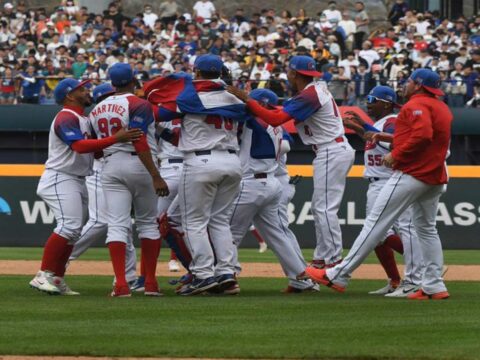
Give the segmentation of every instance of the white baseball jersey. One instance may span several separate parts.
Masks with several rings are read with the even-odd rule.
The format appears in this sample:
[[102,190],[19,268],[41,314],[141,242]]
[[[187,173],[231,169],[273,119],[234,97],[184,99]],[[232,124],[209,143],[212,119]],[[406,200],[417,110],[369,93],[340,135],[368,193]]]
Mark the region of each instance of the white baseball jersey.
[[[239,147],[237,137],[238,123],[233,120],[214,115],[201,115],[188,113],[183,117],[181,135],[179,145],[179,149],[184,152],[191,152],[205,150],[233,150],[238,151]],[[194,82],[198,96],[203,106],[208,109],[238,104],[243,104],[240,100],[233,95],[224,90],[219,90],[219,84],[224,83],[219,80],[199,80]]]
[[259,123],[251,124],[256,120],[251,120],[244,125],[241,140],[241,144],[239,156],[242,166],[243,174],[243,178],[251,178],[254,174],[263,173],[267,174],[275,172],[278,166],[277,160],[279,155],[280,148],[282,141],[282,132],[280,127],[275,128],[269,125],[260,125]]
[[[390,178],[393,173],[393,170],[383,165],[383,157],[389,153],[391,144],[383,142],[377,144],[367,141],[364,154],[365,167],[364,176],[366,178],[373,178],[386,179]],[[390,114],[377,121],[373,126],[383,132],[393,133],[397,115],[393,114]]]
[[298,133],[304,144],[309,145],[320,145],[329,143],[344,135],[344,129],[340,112],[331,94],[325,84],[318,82],[312,82],[296,96],[288,100],[284,103],[283,110],[295,119],[295,123]]
[[72,175],[81,176],[87,176],[92,173],[93,154],[89,153],[84,154],[80,154],[70,149],[73,142],[91,137],[91,127],[88,119],[82,114],[81,110],[71,107],[64,107],[55,117],[50,127],[49,138],[48,159],[45,165],[45,168]]
[[[95,132],[99,138],[104,138],[112,135],[122,128],[140,128],[147,137],[147,141],[151,150],[152,156],[157,156],[158,151],[155,136],[155,128],[153,112],[150,103],[131,94],[121,94],[109,97],[95,106],[89,115],[92,126]],[[105,155],[110,155],[119,151],[131,153],[136,151],[133,144],[129,142],[125,143],[117,143],[103,150]]]
[[[159,148],[158,156],[158,160],[162,160],[174,158],[179,158],[179,159],[183,158],[183,154],[178,148],[178,147],[167,141],[159,137],[158,144],[158,150]],[[175,119],[168,122],[163,122],[159,124],[162,129],[167,129],[173,132],[180,132],[181,128],[181,119]]]

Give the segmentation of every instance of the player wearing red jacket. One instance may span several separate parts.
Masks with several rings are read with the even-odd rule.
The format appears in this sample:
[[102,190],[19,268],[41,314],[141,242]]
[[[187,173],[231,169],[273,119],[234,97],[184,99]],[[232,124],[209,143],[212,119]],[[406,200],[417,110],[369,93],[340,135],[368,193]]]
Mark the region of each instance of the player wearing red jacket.
[[308,267],[305,272],[314,280],[343,293],[353,271],[360,265],[367,256],[380,242],[397,217],[412,204],[414,224],[419,238],[423,258],[426,266],[420,289],[407,297],[416,300],[445,299],[450,297],[442,278],[443,258],[442,246],[436,228],[436,216],[440,196],[445,190],[448,179],[446,160],[450,142],[452,114],[447,106],[435,96],[442,96],[439,75],[428,69],[418,69],[410,76],[405,89],[405,97],[410,100],[403,106],[397,119],[393,140],[393,151],[384,157],[384,163],[395,170],[393,174],[380,193],[370,213],[365,221],[363,228],[346,258],[338,265],[327,270]]

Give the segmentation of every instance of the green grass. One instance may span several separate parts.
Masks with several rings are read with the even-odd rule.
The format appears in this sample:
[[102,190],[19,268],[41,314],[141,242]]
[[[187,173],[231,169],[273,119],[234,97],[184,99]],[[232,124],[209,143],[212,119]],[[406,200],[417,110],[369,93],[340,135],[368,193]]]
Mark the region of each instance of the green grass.
[[[42,255],[43,248],[9,247],[0,247],[0,260],[40,260]],[[480,265],[480,250],[446,250],[444,253],[445,259],[445,263],[451,265],[455,264],[460,265],[472,265],[476,264]],[[269,250],[265,253],[261,254],[255,249],[240,249],[240,258],[242,262],[278,262],[273,252]],[[91,248],[79,259],[84,260],[109,260],[108,250],[105,248]],[[304,258],[308,261],[312,258],[313,249],[303,249]],[[374,254],[375,253],[371,253],[364,263],[379,263]],[[161,261],[166,261],[169,255],[169,249],[163,249],[160,258]],[[402,263],[401,256],[397,256],[397,260]]]
[[74,276],[69,281],[71,287],[83,293],[80,297],[49,296],[28,288],[29,276],[1,276],[0,281],[0,354],[53,355],[203,357],[355,359],[478,359],[480,352],[479,334],[480,330],[480,282],[451,282],[447,284],[452,297],[446,301],[415,302],[403,299],[389,299],[370,296],[365,293],[384,284],[378,281],[353,281],[346,294],[338,294],[324,288],[318,294],[282,295],[278,291],[286,284],[284,279],[241,279],[242,294],[235,297],[201,296],[184,299],[174,295],[165,278],[160,279],[167,296],[160,298],[145,298],[139,295],[129,299],[113,299],[106,296],[112,281],[111,277]]

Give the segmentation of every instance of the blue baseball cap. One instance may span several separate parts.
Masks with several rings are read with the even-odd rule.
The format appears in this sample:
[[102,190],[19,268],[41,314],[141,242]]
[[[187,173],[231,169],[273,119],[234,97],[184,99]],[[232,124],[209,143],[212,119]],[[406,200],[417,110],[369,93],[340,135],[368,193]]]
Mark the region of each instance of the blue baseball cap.
[[376,100],[380,100],[386,102],[392,103],[396,105],[397,100],[397,96],[393,88],[392,88],[388,86],[381,86],[381,85],[373,88],[370,92],[367,97],[367,102],[370,103],[374,102]]
[[62,104],[64,101],[67,95],[73,91],[81,87],[83,87],[90,83],[90,80],[79,81],[70,77],[59,82],[57,86],[55,87],[54,91],[54,95],[55,99],[58,104]]
[[319,77],[323,75],[316,70],[316,63],[314,59],[308,56],[302,56],[294,56],[290,59],[289,64],[289,68],[301,74],[308,76],[315,77]]
[[117,63],[112,65],[109,71],[109,74],[112,85],[116,87],[128,85],[130,83],[134,80],[134,76],[133,71],[130,65],[125,63]]
[[215,72],[221,73],[223,65],[223,62],[219,56],[210,54],[205,54],[207,55],[202,55],[196,58],[195,62],[194,63],[194,69],[197,69],[202,71]]
[[110,83],[104,83],[94,88],[93,93],[93,99],[95,103],[98,103],[99,101],[103,96],[112,94],[116,91]]
[[441,80],[439,75],[435,72],[429,69],[421,68],[416,70],[411,74],[410,79],[419,84],[426,90],[434,95],[439,96],[443,96],[444,92],[440,88],[441,84]]
[[268,89],[255,89],[249,93],[249,97],[259,102],[266,104],[266,105],[275,106],[278,104],[278,96],[272,91]]

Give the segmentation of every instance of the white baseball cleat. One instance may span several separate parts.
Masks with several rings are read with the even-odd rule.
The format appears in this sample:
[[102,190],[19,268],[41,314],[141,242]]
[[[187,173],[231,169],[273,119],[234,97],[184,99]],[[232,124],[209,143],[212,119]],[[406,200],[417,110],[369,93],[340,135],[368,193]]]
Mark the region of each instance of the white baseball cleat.
[[180,267],[177,260],[173,259],[169,261],[168,266],[170,272],[176,272],[180,271]]
[[263,253],[267,251],[268,247],[266,242],[260,242],[259,245],[259,253]]
[[54,281],[54,283],[60,291],[61,296],[62,295],[71,296],[75,296],[80,295],[80,293],[72,290],[66,283],[64,278],[62,277],[55,276],[53,279]]
[[412,294],[416,292],[419,288],[419,286],[408,282],[402,281],[395,291],[391,292],[392,293],[385,294],[385,297],[398,298],[405,298],[410,294]]
[[61,290],[55,285],[54,280],[54,274],[48,271],[43,271],[39,270],[35,277],[31,280],[29,284],[31,287],[43,292],[45,292],[51,295],[61,295]]
[[393,292],[397,289],[398,285],[392,284],[393,283],[389,281],[387,285],[379,289],[374,291],[371,291],[367,294],[374,295],[384,295],[389,294]]

